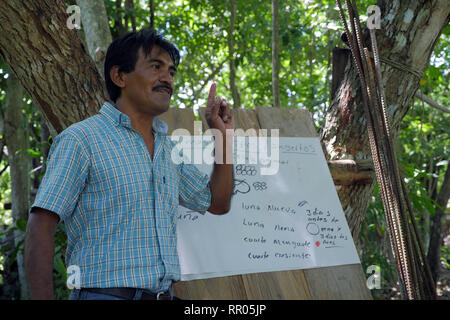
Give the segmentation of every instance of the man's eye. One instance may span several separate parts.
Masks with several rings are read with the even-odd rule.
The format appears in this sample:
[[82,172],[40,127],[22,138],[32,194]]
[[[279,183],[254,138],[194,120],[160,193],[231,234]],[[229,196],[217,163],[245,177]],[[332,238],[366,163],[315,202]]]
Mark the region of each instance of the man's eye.
[[150,67],[154,69],[158,69],[161,67],[159,65],[155,64]]

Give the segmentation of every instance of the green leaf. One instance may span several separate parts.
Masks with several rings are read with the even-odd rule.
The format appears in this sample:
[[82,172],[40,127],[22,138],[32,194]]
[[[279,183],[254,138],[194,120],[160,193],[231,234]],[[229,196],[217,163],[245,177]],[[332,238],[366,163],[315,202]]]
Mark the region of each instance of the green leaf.
[[27,221],[24,219],[20,218],[16,220],[16,225],[17,229],[23,232],[27,231],[26,230]]
[[36,151],[32,149],[27,149],[27,155],[32,158],[39,158],[43,155],[41,151]]
[[55,255],[54,260],[54,268],[60,277],[67,278],[67,271],[63,261],[60,253],[59,253]]

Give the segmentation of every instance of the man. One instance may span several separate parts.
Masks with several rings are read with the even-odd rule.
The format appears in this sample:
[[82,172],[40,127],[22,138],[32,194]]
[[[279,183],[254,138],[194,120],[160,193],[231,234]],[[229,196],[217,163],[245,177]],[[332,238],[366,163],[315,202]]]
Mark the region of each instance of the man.
[[[105,59],[105,80],[112,104],[105,102],[98,114],[69,127],[55,138],[48,159],[47,170],[31,209],[27,228],[26,255],[26,268],[32,299],[53,299],[52,275],[55,231],[58,222],[64,221],[68,238],[66,264],[76,266],[79,271],[80,289],[73,289],[70,299],[172,299],[171,284],[181,276],[176,245],[176,212],[179,204],[200,212],[208,211],[214,214],[223,214],[229,211],[233,185],[232,164],[215,164],[210,180],[192,165],[182,163],[178,165],[171,160],[172,143],[167,136],[167,124],[155,117],[167,111],[174,88],[174,79],[179,61],[179,50],[151,29],[124,34],[110,45]],[[226,159],[226,129],[234,129],[232,112],[225,100],[215,97],[216,85],[212,84],[208,98],[206,117],[210,127],[220,130],[223,136],[223,159]]]

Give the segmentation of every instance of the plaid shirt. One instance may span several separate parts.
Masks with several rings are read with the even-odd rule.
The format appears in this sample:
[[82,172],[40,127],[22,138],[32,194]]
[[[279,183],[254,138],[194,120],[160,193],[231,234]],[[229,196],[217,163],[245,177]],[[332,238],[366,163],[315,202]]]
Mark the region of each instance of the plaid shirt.
[[56,213],[65,223],[68,239],[66,255],[66,265],[76,265],[80,267],[80,286],[105,288],[112,287],[128,287],[148,289],[154,291],[167,290],[173,280],[180,280],[180,272],[176,235],[177,210],[179,204],[193,210],[204,212],[209,208],[211,197],[208,176],[201,173],[195,166],[182,163],[177,166],[171,159],[172,141],[166,137],[167,125],[155,117],[152,125],[155,135],[154,156],[152,160],[141,135],[131,127],[131,119],[106,101],[99,114],[72,125],[56,137],[49,152],[46,172],[32,206],[46,209]]

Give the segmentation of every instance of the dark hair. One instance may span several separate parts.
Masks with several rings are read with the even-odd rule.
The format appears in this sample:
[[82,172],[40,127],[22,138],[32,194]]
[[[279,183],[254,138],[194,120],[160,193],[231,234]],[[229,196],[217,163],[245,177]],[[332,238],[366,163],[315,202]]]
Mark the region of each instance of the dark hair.
[[104,66],[104,73],[107,90],[112,101],[115,102],[119,97],[121,93],[121,88],[115,85],[110,76],[110,71],[113,66],[119,66],[119,72],[124,72],[128,73],[134,71],[135,66],[138,59],[138,52],[141,46],[145,55],[150,54],[154,44],[165,50],[170,56],[175,66],[178,66],[180,59],[180,54],[176,46],[163,38],[156,30],[150,28],[146,28],[136,32],[129,32],[121,36],[113,41],[108,48],[106,55]]

